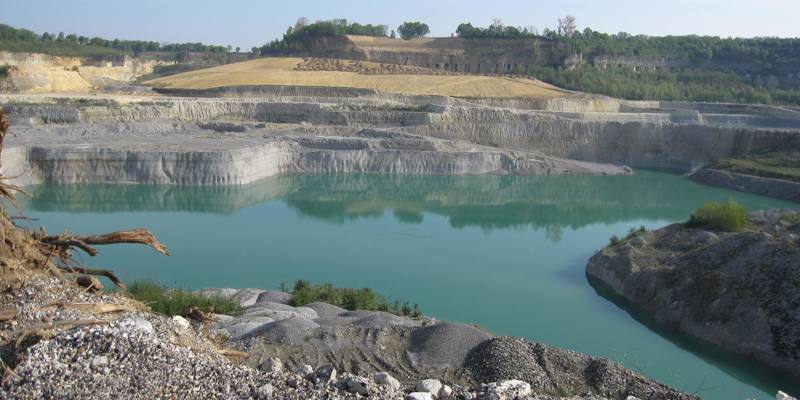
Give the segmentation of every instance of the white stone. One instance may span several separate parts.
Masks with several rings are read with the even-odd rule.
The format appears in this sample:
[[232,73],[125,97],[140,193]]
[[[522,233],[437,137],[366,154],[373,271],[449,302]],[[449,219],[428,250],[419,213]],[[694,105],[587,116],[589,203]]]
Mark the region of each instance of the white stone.
[[107,366],[109,362],[107,357],[103,356],[96,356],[92,359],[91,363],[91,367],[95,369],[100,369]]
[[486,398],[489,400],[511,400],[520,397],[528,396],[531,392],[531,388],[529,383],[519,380],[507,380],[499,383],[492,383],[488,385],[486,392]]
[[148,333],[153,333],[154,329],[151,323],[147,320],[143,318],[137,318],[139,317],[131,319],[133,329],[136,330]]
[[387,386],[391,388],[396,391],[401,390],[401,385],[399,381],[386,372],[378,372],[373,375],[373,379],[380,385]]
[[274,357],[270,357],[260,363],[259,369],[266,372],[277,373],[283,371],[283,364],[281,360]]
[[451,397],[453,392],[453,390],[450,386],[446,385],[443,385],[439,393],[439,398],[443,399],[447,399]]
[[430,393],[434,395],[434,397],[438,396],[442,388],[442,383],[435,379],[424,379],[415,386],[415,390],[418,392],[426,392]]
[[258,398],[262,400],[265,400],[271,397],[273,393],[274,389],[272,385],[268,383],[258,388]]
[[782,391],[778,391],[778,392],[776,395],[776,400],[797,400],[796,398]]
[[405,400],[432,400],[434,399],[433,395],[429,392],[414,392],[410,393],[405,396]]
[[172,319],[175,324],[180,328],[186,330],[184,329],[189,329],[191,325],[188,320],[181,316],[175,315]]

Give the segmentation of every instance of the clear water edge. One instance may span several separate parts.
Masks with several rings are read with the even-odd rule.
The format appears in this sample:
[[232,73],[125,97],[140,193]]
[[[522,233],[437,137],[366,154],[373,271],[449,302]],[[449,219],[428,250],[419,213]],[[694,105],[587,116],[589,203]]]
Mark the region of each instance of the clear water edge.
[[590,285],[584,273],[585,261],[614,234],[622,236],[632,227],[645,226],[652,229],[683,219],[705,201],[735,198],[751,209],[782,207],[795,208],[796,204],[695,184],[680,176],[639,170],[633,177],[400,176],[396,175],[299,175],[278,177],[241,187],[133,186],[95,185],[40,185],[29,188],[35,197],[22,203],[28,217],[37,218],[49,231],[102,232],[146,226],[174,253],[168,259],[138,245],[104,247],[97,258],[82,257],[87,266],[112,268],[125,280],[154,279],[169,285],[190,288],[217,287],[250,287],[273,288],[300,278],[352,287],[370,287],[386,295],[418,302],[425,313],[441,319],[480,324],[498,335],[514,335],[611,359],[672,386],[711,399],[772,399],[777,389],[798,393],[799,385],[790,378],[652,324],[602,288]]

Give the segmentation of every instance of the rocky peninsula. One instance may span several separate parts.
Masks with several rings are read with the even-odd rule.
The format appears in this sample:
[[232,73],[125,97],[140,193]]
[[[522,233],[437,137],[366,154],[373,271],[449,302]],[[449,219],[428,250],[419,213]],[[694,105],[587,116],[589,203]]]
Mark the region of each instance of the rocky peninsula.
[[673,328],[727,350],[753,359],[765,365],[800,377],[800,315],[797,311],[800,303],[800,212],[786,210],[770,210],[749,213],[747,227],[740,232],[686,226],[682,223],[673,224],[658,230],[635,232],[626,239],[603,249],[591,258],[586,267],[587,276],[612,290],[632,303],[632,307],[652,317],[656,323]]

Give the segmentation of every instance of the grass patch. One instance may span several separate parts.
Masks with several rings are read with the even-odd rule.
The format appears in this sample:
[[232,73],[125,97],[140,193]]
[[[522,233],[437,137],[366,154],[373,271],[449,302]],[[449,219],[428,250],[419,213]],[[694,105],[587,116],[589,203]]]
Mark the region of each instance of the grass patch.
[[350,310],[365,310],[389,312],[398,315],[417,317],[422,315],[417,303],[412,306],[409,302],[398,299],[393,302],[369,288],[356,289],[352,288],[337,288],[328,283],[314,285],[304,280],[297,280],[291,293],[292,297],[290,302],[292,306],[298,307],[315,302],[323,302],[335,305]]
[[738,173],[753,175],[764,177],[783,179],[800,182],[800,151],[788,151],[786,152],[776,152],[749,156],[741,158],[735,158],[718,161],[712,168]]
[[191,308],[196,308],[202,311],[230,315],[242,314],[242,306],[233,300],[221,297],[208,297],[196,294],[185,290],[168,288],[153,281],[137,281],[127,288],[135,299],[148,305],[154,312],[169,316],[186,314]]
[[641,226],[638,228],[630,228],[629,232],[624,238],[620,239],[618,235],[613,235],[609,240],[609,246],[613,247],[624,242],[632,239],[647,232],[647,228]]
[[725,203],[711,202],[705,204],[694,212],[690,217],[689,221],[685,225],[691,228],[702,228],[736,232],[742,231],[746,226],[748,221],[747,216],[747,211],[744,206],[731,199]]

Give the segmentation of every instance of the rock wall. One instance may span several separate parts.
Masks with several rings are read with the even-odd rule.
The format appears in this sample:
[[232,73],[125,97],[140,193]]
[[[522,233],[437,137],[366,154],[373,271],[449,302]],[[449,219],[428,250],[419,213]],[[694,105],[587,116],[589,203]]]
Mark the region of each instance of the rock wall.
[[800,299],[800,251],[798,245],[800,215],[790,210],[768,210],[750,213],[750,226],[744,232],[730,232],[708,228],[688,228],[681,224],[674,224],[652,232],[643,232],[599,252],[588,261],[586,271],[593,285],[602,284],[631,303],[632,311],[640,311],[650,321],[673,328],[737,354],[749,357],[765,365],[800,377],[800,317],[795,306]]
[[0,78],[0,87],[4,92],[23,93],[86,93],[108,85],[129,83],[138,77],[152,72],[155,65],[165,64],[159,61],[142,61],[137,59],[125,57],[117,57],[106,60],[93,60],[77,57],[61,57],[42,54],[0,52],[0,65],[11,66],[5,76]]
[[800,183],[779,179],[768,178],[749,175],[740,174],[708,168],[697,171],[690,175],[690,179],[697,182],[709,185],[781,199],[800,203]]
[[[58,181],[76,181],[68,172],[58,172],[59,162],[99,171],[105,167],[88,159],[104,160],[109,166],[108,180],[210,184],[239,184],[284,171],[335,172],[550,174],[563,172],[598,173],[599,169],[578,164],[584,162],[690,171],[722,158],[800,147],[800,119],[796,110],[776,107],[680,103],[630,102],[600,97],[575,96],[553,100],[508,99],[504,100],[458,99],[428,96],[388,95],[319,89],[238,88],[213,92],[221,97],[169,97],[94,96],[85,98],[47,98],[19,95],[3,101],[17,136],[10,142],[32,150],[29,158],[34,164],[53,157],[52,167],[36,166],[39,175]],[[270,166],[260,166],[254,175],[220,166],[238,157],[277,157],[284,161]],[[286,140],[283,156],[269,155],[273,140]],[[160,165],[155,172],[145,169],[134,176],[124,175],[135,165]],[[108,140],[115,152],[89,155]],[[261,97],[225,97],[232,94],[264,90]],[[234,155],[233,148],[259,152],[259,156]],[[207,169],[203,178],[193,177],[189,168]],[[82,145],[94,150],[75,150]]]

